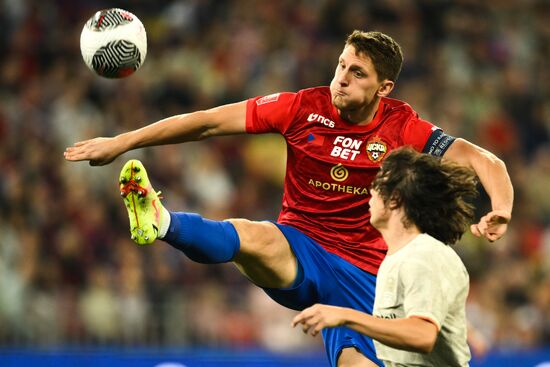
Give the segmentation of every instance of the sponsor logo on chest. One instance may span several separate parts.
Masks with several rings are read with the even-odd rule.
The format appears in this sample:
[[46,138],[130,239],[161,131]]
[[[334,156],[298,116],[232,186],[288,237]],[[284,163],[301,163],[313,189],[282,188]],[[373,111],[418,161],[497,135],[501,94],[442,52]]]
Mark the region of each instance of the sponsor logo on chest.
[[[337,135],[332,141],[332,147],[330,150],[330,156],[339,158],[345,160],[354,161],[362,152],[366,152],[370,161],[376,163],[382,161],[388,150],[387,143],[377,136],[370,138],[364,145],[365,141],[346,136]],[[317,113],[310,113],[307,119],[310,122],[316,122],[330,128],[335,128],[335,122]],[[315,134],[308,134],[308,143],[315,145],[324,145],[325,137]],[[365,145],[366,147],[364,151],[360,148]]]
[[317,189],[339,193],[343,193],[357,195],[369,195],[369,189],[366,187],[360,187],[351,185],[347,185],[343,182],[348,179],[349,175],[349,170],[340,163],[330,168],[330,175],[331,179],[336,182],[330,182],[322,181],[310,178],[307,183]]
[[335,126],[335,122],[323,116],[316,113],[311,113],[308,117],[307,121],[311,122],[315,121],[325,126],[330,128],[334,128]]
[[337,157],[341,158],[345,160],[349,160],[353,161],[357,156],[360,152],[360,148],[363,143],[362,141],[348,137],[342,136],[337,136],[333,142],[333,146],[332,150],[330,154],[333,157]]

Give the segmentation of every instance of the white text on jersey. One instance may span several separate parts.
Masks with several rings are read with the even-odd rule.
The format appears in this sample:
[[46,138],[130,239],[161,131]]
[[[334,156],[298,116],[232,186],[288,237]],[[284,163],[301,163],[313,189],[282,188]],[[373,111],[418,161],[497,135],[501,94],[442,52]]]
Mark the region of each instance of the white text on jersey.
[[359,149],[363,142],[358,140],[347,137],[341,136],[337,136],[333,143],[334,146],[330,155],[334,157],[340,157],[340,158],[353,161],[358,154],[361,153]]
[[328,127],[333,128],[334,128],[335,124],[335,122],[325,117],[315,113],[311,113],[308,117],[308,121],[310,122],[312,121],[316,121]]

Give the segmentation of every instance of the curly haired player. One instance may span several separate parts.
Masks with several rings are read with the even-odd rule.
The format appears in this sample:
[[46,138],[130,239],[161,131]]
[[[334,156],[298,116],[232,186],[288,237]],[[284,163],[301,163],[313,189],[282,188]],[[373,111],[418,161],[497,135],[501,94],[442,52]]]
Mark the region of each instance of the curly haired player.
[[376,287],[373,316],[348,308],[317,304],[302,311],[293,321],[293,326],[302,325],[304,332],[316,335],[320,330],[340,326],[348,327],[374,339],[378,358],[382,360],[385,366],[437,366],[460,367],[469,365],[470,353],[467,343],[466,300],[469,288],[469,278],[465,267],[458,255],[447,245],[454,243],[460,238],[474,218],[474,210],[467,200],[477,193],[474,172],[464,167],[404,148],[390,152],[372,185],[370,203],[371,223],[382,235],[388,246],[388,252],[379,269]]

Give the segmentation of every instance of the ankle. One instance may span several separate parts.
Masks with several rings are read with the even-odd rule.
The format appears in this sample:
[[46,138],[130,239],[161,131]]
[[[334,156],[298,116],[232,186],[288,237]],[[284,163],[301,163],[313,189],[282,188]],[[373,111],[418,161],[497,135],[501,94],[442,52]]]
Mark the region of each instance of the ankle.
[[158,236],[157,238],[161,239],[165,237],[168,231],[171,221],[171,219],[170,212],[165,208],[163,206],[160,215],[160,226]]

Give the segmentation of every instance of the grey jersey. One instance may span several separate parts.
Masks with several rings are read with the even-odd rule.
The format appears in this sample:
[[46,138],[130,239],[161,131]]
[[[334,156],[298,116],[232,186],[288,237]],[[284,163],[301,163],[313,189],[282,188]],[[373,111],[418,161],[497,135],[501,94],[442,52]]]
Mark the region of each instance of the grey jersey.
[[415,353],[392,348],[375,341],[375,345],[378,357],[388,366],[429,366],[440,367],[467,366],[471,356],[467,343],[467,326],[465,312],[465,305],[469,287],[469,277],[464,265],[454,250],[427,234],[421,234],[394,254],[386,256],[380,267],[377,279],[373,316],[389,319],[402,318],[414,316],[429,320],[435,323],[439,331],[436,343],[432,352],[428,354]]

